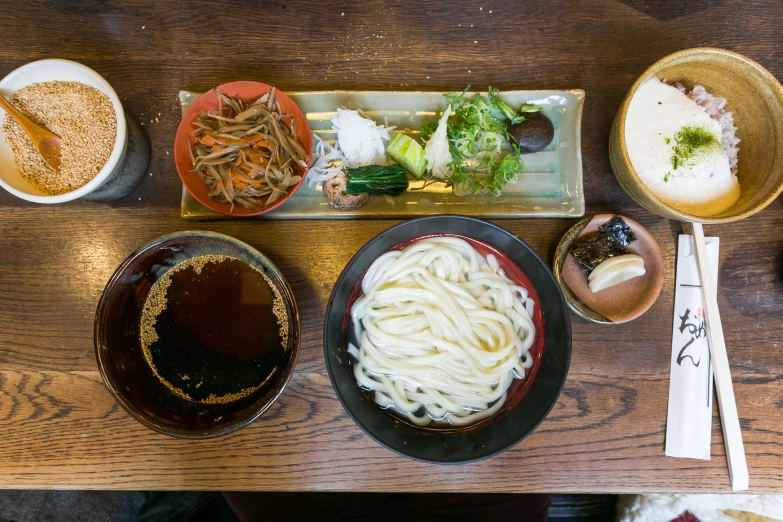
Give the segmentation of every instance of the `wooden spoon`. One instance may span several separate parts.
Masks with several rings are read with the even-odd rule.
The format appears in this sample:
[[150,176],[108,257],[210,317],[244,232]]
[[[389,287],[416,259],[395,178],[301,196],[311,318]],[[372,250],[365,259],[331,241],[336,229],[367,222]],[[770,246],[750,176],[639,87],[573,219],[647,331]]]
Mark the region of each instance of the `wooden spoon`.
[[4,96],[0,95],[0,106],[11,116],[27,135],[31,141],[34,147],[48,166],[55,170],[59,169],[61,162],[61,146],[62,142],[61,138],[40,126],[32,121],[12,105]]

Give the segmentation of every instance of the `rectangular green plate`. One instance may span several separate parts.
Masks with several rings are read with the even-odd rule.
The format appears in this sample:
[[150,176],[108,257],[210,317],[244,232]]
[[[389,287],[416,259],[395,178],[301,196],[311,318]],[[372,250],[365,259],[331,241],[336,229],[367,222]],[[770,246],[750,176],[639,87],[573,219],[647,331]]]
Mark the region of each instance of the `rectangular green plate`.
[[[500,197],[482,196],[457,197],[441,183],[431,184],[422,190],[409,191],[399,196],[371,196],[370,201],[356,212],[341,212],[328,205],[319,186],[311,188],[307,180],[288,202],[273,211],[256,218],[263,219],[333,219],[356,218],[401,218],[439,214],[456,214],[493,218],[547,217],[580,217],[584,215],[584,202],[581,153],[581,118],[585,94],[583,90],[551,91],[503,91],[500,96],[514,108],[526,103],[539,104],[555,126],[555,138],[550,146],[539,153],[524,155],[524,171],[519,183],[506,185]],[[288,94],[306,116],[311,130],[330,143],[334,143],[335,137],[330,121],[337,107],[361,109],[376,122],[396,126],[397,130],[415,136],[424,120],[434,120],[437,108],[447,106],[441,92],[322,91]],[[196,201],[183,187],[180,213],[184,219],[232,219],[208,209]],[[199,95],[182,90],[179,97],[183,113]],[[421,187],[425,182],[411,181],[411,188]]]

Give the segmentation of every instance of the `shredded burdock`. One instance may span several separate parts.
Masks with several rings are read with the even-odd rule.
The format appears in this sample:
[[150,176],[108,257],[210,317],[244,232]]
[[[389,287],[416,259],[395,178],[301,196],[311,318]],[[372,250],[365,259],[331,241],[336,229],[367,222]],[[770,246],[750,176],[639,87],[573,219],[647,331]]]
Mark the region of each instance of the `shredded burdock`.
[[302,179],[301,175],[307,167],[307,153],[297,139],[295,123],[292,115],[282,113],[274,89],[248,105],[240,99],[226,95],[216,90],[219,102],[217,111],[201,114],[193,124],[198,127],[192,132],[196,139],[191,149],[193,169],[210,189],[208,195],[218,201],[231,205],[232,210],[235,203],[254,210],[264,209],[284,197]]

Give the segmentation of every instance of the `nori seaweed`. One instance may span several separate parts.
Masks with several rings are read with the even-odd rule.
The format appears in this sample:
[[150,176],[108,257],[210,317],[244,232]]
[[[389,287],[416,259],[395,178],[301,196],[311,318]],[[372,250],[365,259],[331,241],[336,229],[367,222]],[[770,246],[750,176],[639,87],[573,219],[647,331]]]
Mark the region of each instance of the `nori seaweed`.
[[582,269],[588,275],[602,262],[612,257],[628,254],[625,246],[639,239],[620,216],[615,216],[600,227],[598,235],[576,243],[571,247],[570,252],[576,259]]
[[614,239],[623,246],[627,246],[629,244],[639,239],[627,223],[619,216],[615,216],[600,227],[601,233],[608,235]]

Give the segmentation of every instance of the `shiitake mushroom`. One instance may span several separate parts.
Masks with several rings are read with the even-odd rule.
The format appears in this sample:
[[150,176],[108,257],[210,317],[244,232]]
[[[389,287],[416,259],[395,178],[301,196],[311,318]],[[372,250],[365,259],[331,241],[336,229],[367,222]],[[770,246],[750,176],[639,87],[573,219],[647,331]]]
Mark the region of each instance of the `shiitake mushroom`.
[[515,141],[519,148],[521,153],[526,154],[538,152],[544,149],[553,141],[554,135],[554,128],[550,119],[539,111],[524,114],[525,119],[522,123],[508,125],[508,131]]

